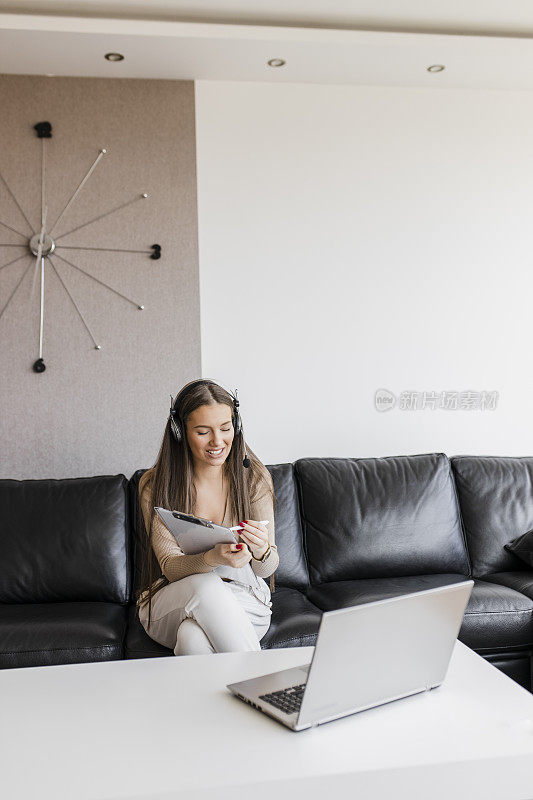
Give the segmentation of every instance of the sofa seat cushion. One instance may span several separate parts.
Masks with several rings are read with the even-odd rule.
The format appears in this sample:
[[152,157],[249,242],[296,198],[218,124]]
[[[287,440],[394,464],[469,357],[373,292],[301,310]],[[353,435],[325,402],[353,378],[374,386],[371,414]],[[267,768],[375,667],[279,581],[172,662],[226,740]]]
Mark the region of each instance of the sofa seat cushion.
[[392,578],[376,578],[333,582],[310,587],[307,592],[308,599],[321,609],[327,611],[357,605],[410,593],[434,588],[461,581],[468,580],[467,576],[454,573],[443,574],[408,576]]
[[143,658],[167,656],[174,656],[173,650],[167,648],[153,640],[146,632],[139,620],[136,606],[134,605],[128,609],[128,626],[127,635],[125,641],[125,659]]
[[[475,579],[472,592],[458,636],[463,643],[480,653],[530,648],[533,644],[533,603],[531,599],[510,588]],[[324,610],[342,608],[445,585],[468,579],[463,575],[453,574],[433,575],[337,582],[311,587],[306,594],[313,603]]]
[[481,654],[532,648],[533,644],[533,600],[509,587],[475,578],[472,593],[458,638],[465,644]]
[[319,626],[322,615],[322,611],[306,598],[299,590],[286,587],[277,586],[272,596],[272,614],[270,628],[261,640],[261,649],[307,646],[315,645]]
[[528,571],[512,572],[500,572],[482,576],[483,580],[489,582],[498,584],[505,586],[523,594],[532,599],[533,599],[533,570]]
[[98,661],[119,660],[123,658],[123,642],[126,620],[126,607],[117,604],[92,602],[25,604],[0,604],[0,668],[24,667],[79,663]]

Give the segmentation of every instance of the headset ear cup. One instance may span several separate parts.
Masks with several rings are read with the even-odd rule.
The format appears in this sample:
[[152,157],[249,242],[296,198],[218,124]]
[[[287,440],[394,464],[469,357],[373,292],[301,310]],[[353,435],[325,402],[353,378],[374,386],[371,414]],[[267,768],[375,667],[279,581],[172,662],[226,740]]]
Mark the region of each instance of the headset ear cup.
[[236,409],[235,411],[233,424],[234,426],[234,431],[235,435],[238,435],[242,430],[242,426],[240,417],[239,413]]
[[171,425],[172,432],[176,441],[181,442],[183,438],[181,426],[178,414],[178,410],[183,400],[184,396],[197,386],[211,383],[211,381],[207,379],[200,379],[191,382],[181,389],[174,399],[170,394],[171,404],[171,412],[174,408],[176,413],[170,415]]

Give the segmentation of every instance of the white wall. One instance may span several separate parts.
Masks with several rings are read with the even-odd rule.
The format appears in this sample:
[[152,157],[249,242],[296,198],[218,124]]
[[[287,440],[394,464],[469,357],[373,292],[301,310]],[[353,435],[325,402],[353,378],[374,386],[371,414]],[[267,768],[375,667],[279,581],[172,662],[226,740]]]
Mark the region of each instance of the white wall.
[[[531,341],[533,166],[533,96],[528,92],[412,89],[314,85],[196,82],[202,375],[239,388],[248,441],[265,463],[278,463],[308,456],[372,456],[439,451],[455,454],[533,455]],[[496,411],[432,410],[378,412],[374,406],[374,392],[383,386],[398,395],[402,391],[499,391]]]

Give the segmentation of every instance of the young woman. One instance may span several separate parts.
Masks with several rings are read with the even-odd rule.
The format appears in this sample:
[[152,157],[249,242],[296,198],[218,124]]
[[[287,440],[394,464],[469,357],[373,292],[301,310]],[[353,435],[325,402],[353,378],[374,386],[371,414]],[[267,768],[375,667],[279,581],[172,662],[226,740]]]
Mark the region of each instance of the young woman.
[[[238,651],[261,650],[260,641],[269,628],[274,584],[273,574],[279,563],[274,533],[274,492],[271,474],[245,443],[237,398],[211,380],[196,380],[185,385],[172,403],[160,450],[155,465],[142,475],[139,486],[139,516],[145,523],[141,584],[137,601],[141,623],[150,637],[180,655]],[[241,524],[238,544],[218,544],[204,553],[185,555],[154,510],[154,506],[190,513],[228,527]],[[270,589],[264,579],[270,575]]]

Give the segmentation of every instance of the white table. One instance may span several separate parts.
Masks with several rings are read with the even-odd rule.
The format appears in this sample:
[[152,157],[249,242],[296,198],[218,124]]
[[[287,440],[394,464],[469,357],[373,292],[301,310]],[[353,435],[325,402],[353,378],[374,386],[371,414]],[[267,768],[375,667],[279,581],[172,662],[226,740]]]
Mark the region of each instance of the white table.
[[458,641],[444,684],[439,688],[297,733],[246,705],[225,690],[225,684],[310,660],[313,648],[292,648],[240,654],[236,653],[5,670],[0,671],[0,793],[8,800],[87,800],[184,798],[218,800],[249,798],[260,800],[359,798],[365,800],[441,799],[526,800],[533,798],[533,696]]

